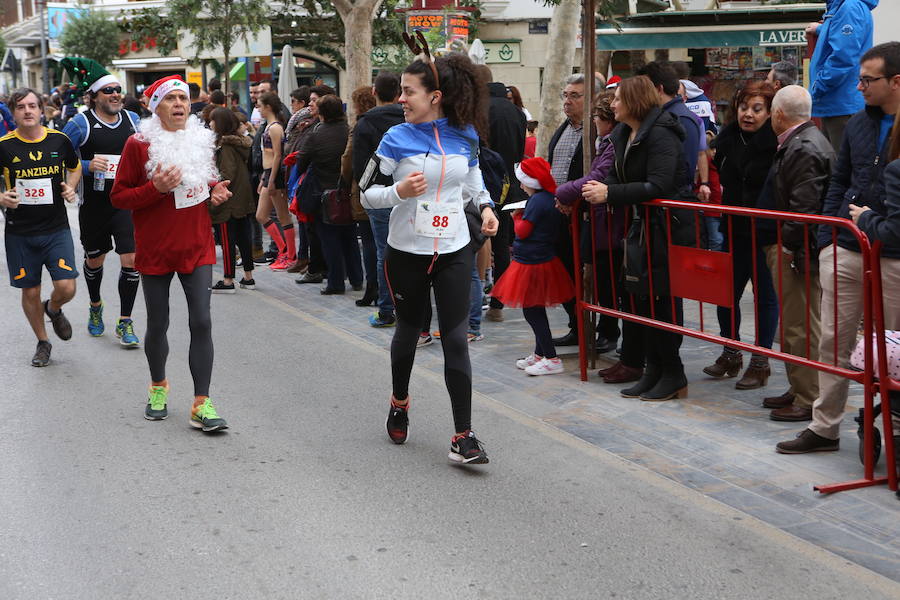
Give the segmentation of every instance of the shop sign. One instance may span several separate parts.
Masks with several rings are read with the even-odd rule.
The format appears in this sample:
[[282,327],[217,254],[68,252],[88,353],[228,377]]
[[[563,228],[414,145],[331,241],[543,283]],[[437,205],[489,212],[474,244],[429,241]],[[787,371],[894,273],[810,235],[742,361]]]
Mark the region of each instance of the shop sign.
[[549,30],[549,20],[536,20],[534,21],[529,21],[529,34],[548,34]]
[[759,31],[758,46],[801,46],[807,44],[805,30],[765,30]]
[[417,31],[427,32],[435,29],[439,30],[448,43],[458,39],[467,42],[470,29],[470,16],[466,13],[436,12],[408,12],[406,18],[406,30],[411,33]]
[[520,46],[520,42],[484,42],[484,46],[486,55],[486,63],[493,64],[501,63],[510,64],[519,64],[521,61]]

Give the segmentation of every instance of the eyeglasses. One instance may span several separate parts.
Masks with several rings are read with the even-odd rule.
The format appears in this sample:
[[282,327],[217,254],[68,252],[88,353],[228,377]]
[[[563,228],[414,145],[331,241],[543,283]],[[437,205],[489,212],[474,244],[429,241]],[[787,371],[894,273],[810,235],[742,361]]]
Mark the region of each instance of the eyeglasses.
[[574,92],[567,93],[564,92],[560,93],[560,98],[564,100],[570,99],[573,100],[579,100],[583,98],[585,94]]
[[123,91],[121,86],[108,86],[103,88],[98,91],[106,95],[119,94]]
[[862,76],[858,78],[860,87],[864,90],[868,89],[871,83],[878,80],[883,79],[889,79],[884,76],[878,77],[874,77]]

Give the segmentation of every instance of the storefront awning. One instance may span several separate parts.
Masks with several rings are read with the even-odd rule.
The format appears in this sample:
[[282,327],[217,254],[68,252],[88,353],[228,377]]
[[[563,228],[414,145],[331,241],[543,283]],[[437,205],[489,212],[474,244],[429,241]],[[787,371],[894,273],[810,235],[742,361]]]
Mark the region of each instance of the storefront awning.
[[675,27],[631,28],[620,31],[603,29],[597,31],[597,49],[603,51],[678,48],[750,47],[759,46],[806,46],[805,23],[794,23],[765,28],[752,27],[746,28],[739,26],[729,30],[711,27]]

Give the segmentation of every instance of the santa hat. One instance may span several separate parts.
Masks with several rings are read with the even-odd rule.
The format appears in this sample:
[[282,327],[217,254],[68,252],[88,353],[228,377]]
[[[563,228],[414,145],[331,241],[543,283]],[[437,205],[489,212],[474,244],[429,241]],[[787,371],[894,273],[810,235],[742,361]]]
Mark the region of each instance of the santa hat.
[[542,189],[551,193],[555,193],[556,189],[556,183],[551,173],[551,166],[543,157],[536,157],[524,160],[516,166],[516,176],[519,181],[526,186],[533,189],[538,190]]
[[165,96],[174,91],[179,90],[190,96],[188,85],[180,75],[172,75],[158,80],[144,90],[144,94],[148,99],[148,106],[151,112],[155,112],[156,108]]
[[112,75],[101,65],[97,62],[91,59],[79,57],[66,57],[60,61],[60,65],[67,71],[73,82],[81,93],[90,92],[95,93],[104,87],[114,84],[119,83],[118,78]]
[[617,88],[622,79],[617,75],[612,75],[607,82],[606,88],[608,90]]

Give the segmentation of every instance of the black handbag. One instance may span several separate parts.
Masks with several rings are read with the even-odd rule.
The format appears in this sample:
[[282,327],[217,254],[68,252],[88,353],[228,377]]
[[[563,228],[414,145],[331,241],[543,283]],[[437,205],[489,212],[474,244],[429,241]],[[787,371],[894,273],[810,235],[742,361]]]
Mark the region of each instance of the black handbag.
[[321,217],[323,222],[330,225],[349,225],[353,223],[352,207],[350,196],[350,189],[344,184],[341,178],[336,189],[326,190],[321,193]]

